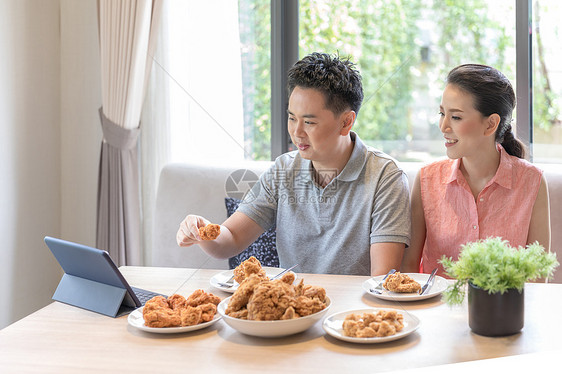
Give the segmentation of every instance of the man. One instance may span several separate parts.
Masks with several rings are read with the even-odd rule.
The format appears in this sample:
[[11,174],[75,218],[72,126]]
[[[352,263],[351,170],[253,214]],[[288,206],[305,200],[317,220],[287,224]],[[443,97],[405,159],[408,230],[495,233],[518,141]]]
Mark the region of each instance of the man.
[[365,145],[352,130],[363,99],[361,77],[354,64],[346,59],[319,53],[314,53],[297,62],[288,72],[288,128],[292,141],[298,149],[280,156],[244,199],[237,211],[222,224],[220,236],[212,241],[201,241],[197,229],[209,223],[205,218],[189,214],[181,224],[177,234],[177,241],[180,246],[189,246],[196,243],[212,256],[222,258],[232,257],[245,249],[266,230],[276,224],[277,248],[281,268],[298,264],[296,272],[365,275],[377,275],[385,273],[392,268],[399,269],[405,246],[410,244],[410,214],[408,181],[405,174],[390,157]]

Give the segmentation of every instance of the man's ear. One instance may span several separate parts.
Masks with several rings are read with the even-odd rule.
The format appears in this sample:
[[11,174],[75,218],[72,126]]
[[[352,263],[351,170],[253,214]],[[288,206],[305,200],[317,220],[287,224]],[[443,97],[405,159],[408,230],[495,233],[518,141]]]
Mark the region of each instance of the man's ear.
[[356,115],[355,111],[350,110],[345,112],[344,112],[341,117],[342,121],[342,127],[340,133],[341,135],[345,136],[349,135],[349,131],[350,132],[355,121]]
[[491,135],[495,133],[499,125],[501,118],[497,113],[493,113],[485,120],[486,122],[486,127],[484,135],[487,136]]

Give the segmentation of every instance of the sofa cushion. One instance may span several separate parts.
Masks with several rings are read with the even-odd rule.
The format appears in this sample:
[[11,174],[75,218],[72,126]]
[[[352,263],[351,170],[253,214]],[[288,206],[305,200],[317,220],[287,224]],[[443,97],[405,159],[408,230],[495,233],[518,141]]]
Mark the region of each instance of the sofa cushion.
[[[279,267],[279,260],[276,248],[276,235],[275,226],[274,226],[263,233],[256,241],[243,251],[234,257],[229,258],[229,265],[230,269],[237,267],[240,263],[252,256],[256,257],[263,266]],[[230,197],[225,197],[225,203],[227,211],[227,216],[230,217],[237,209],[241,201],[241,200]]]

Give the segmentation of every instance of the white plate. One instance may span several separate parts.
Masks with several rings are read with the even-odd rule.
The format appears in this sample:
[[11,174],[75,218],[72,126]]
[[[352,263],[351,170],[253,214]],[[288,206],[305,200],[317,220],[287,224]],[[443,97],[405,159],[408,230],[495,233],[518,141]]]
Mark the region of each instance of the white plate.
[[[324,330],[330,335],[338,339],[349,342],[366,344],[387,342],[397,340],[407,336],[417,330],[420,324],[419,319],[406,311],[402,311],[394,309],[381,308],[375,309],[370,308],[366,309],[352,310],[341,312],[331,315],[324,320],[323,325]],[[345,336],[343,332],[342,324],[346,316],[352,313],[358,314],[371,313],[375,313],[379,310],[389,311],[394,310],[403,315],[403,320],[404,326],[402,330],[394,335],[383,337],[362,338]]]
[[[448,284],[446,279],[437,275],[435,277],[433,286],[422,295],[415,293],[398,293],[389,291],[383,288],[380,295],[369,290],[375,287],[381,282],[385,275],[381,275],[369,279],[362,284],[364,291],[374,296],[384,300],[401,301],[415,301],[427,299],[441,294],[447,288]],[[412,278],[422,286],[426,283],[430,275],[431,274],[419,273],[404,273]]]
[[223,317],[223,321],[236,330],[247,335],[270,338],[286,336],[302,332],[310,328],[317,322],[324,317],[330,307],[331,303],[330,299],[326,296],[326,307],[322,310],[316,313],[306,316],[288,320],[261,321],[238,319],[225,314],[226,309],[231,298],[229,297],[220,302],[216,310]]
[[[237,289],[239,285],[236,281],[232,287],[225,287],[220,285],[219,282],[224,283],[231,278],[233,274],[233,270],[228,270],[217,274],[210,278],[210,285],[225,292],[234,293]],[[278,274],[284,270],[284,268],[268,267],[263,267],[268,277],[272,277]]]
[[140,307],[129,314],[128,319],[128,323],[132,326],[141,330],[153,333],[167,334],[188,332],[197,330],[202,329],[211,325],[215,323],[222,318],[217,312],[212,321],[201,323],[196,325],[179,327],[172,327],[158,328],[145,326],[142,311],[144,307]]

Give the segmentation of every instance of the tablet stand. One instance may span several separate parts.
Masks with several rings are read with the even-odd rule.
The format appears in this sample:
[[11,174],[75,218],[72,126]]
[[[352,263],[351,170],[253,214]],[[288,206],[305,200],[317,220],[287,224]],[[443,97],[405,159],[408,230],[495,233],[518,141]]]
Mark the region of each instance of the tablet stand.
[[119,312],[126,293],[126,289],[121,288],[102,283],[71,275],[65,273],[62,278],[53,296],[53,300],[58,301],[102,314],[113,317],[123,314]]

